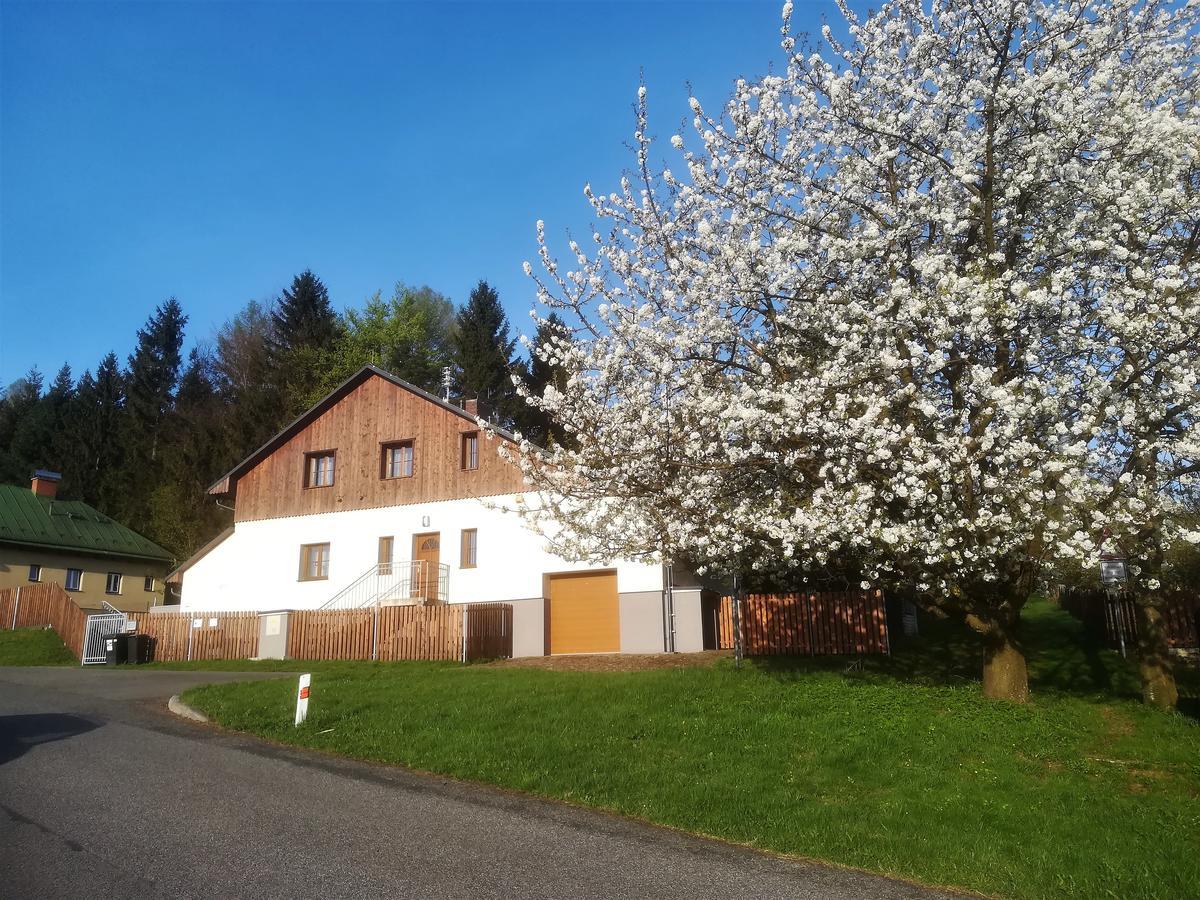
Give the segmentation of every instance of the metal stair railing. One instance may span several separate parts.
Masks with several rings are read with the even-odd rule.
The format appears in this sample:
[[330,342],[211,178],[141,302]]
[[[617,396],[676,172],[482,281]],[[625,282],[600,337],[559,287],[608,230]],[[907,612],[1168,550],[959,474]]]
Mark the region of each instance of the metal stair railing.
[[356,609],[378,604],[390,604],[447,602],[449,565],[431,563],[425,560],[378,562],[337,593],[319,608],[323,610]]

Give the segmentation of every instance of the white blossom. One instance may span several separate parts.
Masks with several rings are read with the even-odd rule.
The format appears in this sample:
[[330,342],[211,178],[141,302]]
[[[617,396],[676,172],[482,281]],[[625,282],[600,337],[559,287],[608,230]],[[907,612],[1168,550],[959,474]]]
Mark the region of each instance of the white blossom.
[[1196,5],[1130,0],[982,4],[965,0],[891,0],[869,15],[850,18],[850,39],[807,48],[789,33],[790,4],[784,8],[785,71],[738,84],[719,118],[690,97],[694,135],[670,141],[682,164],[662,172],[651,169],[644,92],[640,90],[635,134],[637,166],[610,194],[586,192],[598,224],[590,254],[572,247],[573,269],[561,271],[539,221],[539,305],[568,319],[574,338],[540,351],[567,371],[563,384],[530,401],[564,424],[573,442],[518,458],[541,502],[523,513],[562,553],[590,560],[646,555],[689,560],[720,569],[814,569],[850,562],[873,583],[899,582],[986,612],[1022,594],[1052,565],[1093,565],[1105,538],[1137,544],[1150,521],[1163,541],[1196,537],[1172,525],[1172,490],[1198,473],[1200,388],[1198,26]]

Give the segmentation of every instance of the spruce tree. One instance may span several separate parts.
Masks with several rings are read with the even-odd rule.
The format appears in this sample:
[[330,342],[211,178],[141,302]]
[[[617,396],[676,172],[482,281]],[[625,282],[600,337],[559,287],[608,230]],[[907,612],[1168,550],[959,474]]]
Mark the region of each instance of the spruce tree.
[[515,342],[509,335],[510,327],[496,291],[482,279],[470,294],[467,304],[458,313],[454,332],[454,359],[459,390],[464,398],[479,398],[482,411],[497,415],[505,425],[511,423],[519,411],[520,403],[511,379]]
[[301,348],[327,348],[332,344],[338,333],[338,320],[331,304],[326,286],[310,269],[294,277],[291,287],[283,290],[272,318],[274,329],[274,345],[279,352],[285,353]]
[[321,373],[328,363],[327,356],[333,349],[341,330],[340,322],[331,304],[326,286],[310,269],[294,277],[291,286],[283,291],[272,314],[272,338],[271,347],[272,381],[278,386],[282,401],[279,408],[281,417],[276,424],[282,424],[310,405],[321,381]]
[[182,366],[181,350],[187,318],[177,300],[172,297],[158,307],[139,331],[137,348],[129,358],[125,407],[121,422],[120,443],[123,449],[116,494],[110,498],[114,514],[132,528],[145,533],[150,530],[149,496],[161,476],[159,451],[164,439],[165,422],[173,404]]

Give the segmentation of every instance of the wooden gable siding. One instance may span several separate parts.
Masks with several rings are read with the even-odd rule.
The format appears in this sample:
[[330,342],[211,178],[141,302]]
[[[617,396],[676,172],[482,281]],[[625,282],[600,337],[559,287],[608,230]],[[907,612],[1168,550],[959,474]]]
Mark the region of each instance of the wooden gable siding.
[[[523,490],[520,472],[497,454],[499,436],[490,441],[480,434],[478,469],[464,472],[460,467],[460,435],[478,430],[472,422],[380,377],[369,377],[237,480],[235,487],[235,520],[240,521],[495,495]],[[414,474],[408,478],[386,479],[381,478],[382,444],[405,440],[414,441]],[[328,487],[304,488],[305,453],[336,451],[334,484]]]

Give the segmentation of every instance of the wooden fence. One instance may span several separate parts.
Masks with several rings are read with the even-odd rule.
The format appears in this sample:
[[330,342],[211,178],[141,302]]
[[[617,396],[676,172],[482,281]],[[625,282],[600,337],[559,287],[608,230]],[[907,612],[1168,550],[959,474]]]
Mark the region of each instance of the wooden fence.
[[158,661],[249,659],[258,655],[259,615],[252,612],[188,612],[157,612],[127,613],[128,618],[136,622],[136,631],[154,638],[154,658]]
[[[883,594],[877,591],[861,591],[743,595],[741,607],[741,620],[744,652],[748,655],[827,655],[889,653],[890,649]],[[732,597],[721,598],[719,618],[719,646],[724,649],[733,647]]]
[[[1126,596],[1114,603],[1109,601],[1105,591],[1098,589],[1070,589],[1063,592],[1059,600],[1060,605],[1079,620],[1113,649],[1119,648],[1123,634],[1126,649],[1136,649],[1138,631],[1136,603]],[[1200,650],[1200,595],[1179,594],[1168,598],[1162,609],[1163,619],[1169,646],[1176,650]]]
[[47,582],[0,590],[0,629],[43,627],[53,627],[66,645],[77,657],[81,655],[87,613],[74,603],[70,596],[60,584]]
[[512,606],[508,604],[457,604],[449,605],[381,607],[377,618],[373,609],[293,611],[289,614],[288,657],[300,659],[460,660],[464,654],[467,660],[512,656]]
[[469,604],[466,621],[467,631],[465,644],[467,660],[512,657],[513,639],[513,620],[514,612],[512,604]]
[[[334,611],[292,611],[288,614],[288,658],[319,660],[460,660],[511,657],[513,609],[510,604],[457,604],[424,606],[402,606]],[[139,632],[154,638],[154,658],[159,661],[249,659],[258,656],[259,614],[255,612],[187,611],[125,613]],[[80,657],[88,612],[78,607],[59,584],[45,583],[0,590],[0,628],[53,627],[76,656]]]

